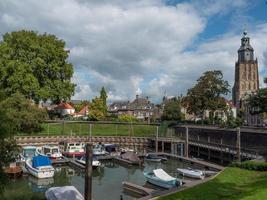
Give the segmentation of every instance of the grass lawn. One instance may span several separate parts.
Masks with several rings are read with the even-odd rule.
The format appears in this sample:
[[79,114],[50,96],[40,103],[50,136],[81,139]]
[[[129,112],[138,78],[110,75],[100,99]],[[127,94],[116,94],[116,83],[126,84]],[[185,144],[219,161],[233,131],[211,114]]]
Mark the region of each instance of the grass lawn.
[[267,172],[251,171],[243,169],[228,167],[219,175],[214,179],[210,181],[197,186],[174,194],[164,197],[159,198],[159,200],[263,200],[267,199]]
[[[92,124],[92,135],[95,136],[148,136],[155,135],[156,133],[156,126],[143,125],[139,125],[133,124],[135,125],[121,124]],[[36,133],[32,133],[31,135],[84,135],[89,135],[89,124],[87,123],[83,123],[80,122],[76,123],[65,123],[64,125],[59,123],[46,123],[42,124],[43,130],[40,132]],[[29,134],[25,134],[21,133],[17,135],[29,135]]]

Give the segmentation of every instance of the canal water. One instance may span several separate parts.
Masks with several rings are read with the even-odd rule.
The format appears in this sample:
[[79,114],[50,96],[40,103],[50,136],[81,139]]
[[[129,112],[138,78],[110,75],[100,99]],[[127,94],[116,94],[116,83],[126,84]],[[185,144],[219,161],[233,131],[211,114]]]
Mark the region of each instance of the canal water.
[[[137,197],[122,190],[122,182],[127,181],[141,185],[145,184],[151,187],[154,187],[146,183],[146,181],[143,175],[143,171],[150,171],[159,168],[163,168],[166,172],[175,177],[177,177],[176,168],[181,167],[190,167],[188,163],[184,163],[170,158],[168,161],[160,163],[150,162],[146,162],[144,167],[131,166],[123,165],[114,161],[108,161],[102,162],[102,167],[93,171],[93,188],[92,188],[94,200],[120,200],[120,196],[122,195],[124,200],[132,200],[137,198]],[[31,176],[24,176],[16,180],[11,180],[6,184],[4,193],[2,194],[0,199],[13,200],[13,199],[20,200],[24,199],[31,200],[38,200],[45,199],[44,193],[49,187],[58,186],[74,185],[83,195],[84,191],[84,174],[82,171],[66,166],[55,167],[56,170],[54,178],[48,179],[37,179]]]

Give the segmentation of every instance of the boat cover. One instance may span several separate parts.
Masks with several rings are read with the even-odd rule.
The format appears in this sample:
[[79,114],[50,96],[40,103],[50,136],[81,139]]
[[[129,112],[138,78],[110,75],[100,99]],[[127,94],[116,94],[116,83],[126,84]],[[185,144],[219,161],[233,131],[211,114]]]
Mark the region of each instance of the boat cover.
[[32,165],[34,168],[44,166],[49,166],[51,165],[51,161],[50,160],[47,156],[34,156],[32,159]]
[[65,186],[61,187],[52,187],[48,189],[45,193],[45,196],[47,200],[84,200],[84,198],[78,190],[73,186]]
[[172,181],[177,179],[173,177],[168,174],[162,169],[157,169],[152,171],[154,172],[154,173],[156,177],[157,177],[162,180],[167,181]]
[[121,158],[124,159],[134,162],[139,162],[140,160],[138,156],[133,152],[131,151],[129,151],[121,155]]
[[200,170],[196,170],[190,169],[192,170],[189,169],[177,168],[178,171],[185,174],[196,176],[202,176],[203,174],[204,173]]

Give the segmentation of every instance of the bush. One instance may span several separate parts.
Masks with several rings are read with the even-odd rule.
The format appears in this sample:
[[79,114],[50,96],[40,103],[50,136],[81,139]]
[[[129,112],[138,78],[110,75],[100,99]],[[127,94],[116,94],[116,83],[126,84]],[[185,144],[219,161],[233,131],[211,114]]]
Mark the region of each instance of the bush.
[[267,171],[267,162],[260,162],[250,161],[246,161],[241,163],[236,162],[231,164],[232,167],[237,167],[249,170],[262,171]]

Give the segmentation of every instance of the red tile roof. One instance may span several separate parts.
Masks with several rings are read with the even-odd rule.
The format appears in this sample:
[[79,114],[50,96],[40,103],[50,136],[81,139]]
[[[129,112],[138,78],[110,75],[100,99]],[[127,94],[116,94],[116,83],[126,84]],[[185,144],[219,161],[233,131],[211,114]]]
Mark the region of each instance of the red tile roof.
[[70,109],[74,109],[70,104],[66,103],[61,103],[56,107],[54,108],[58,110]]

